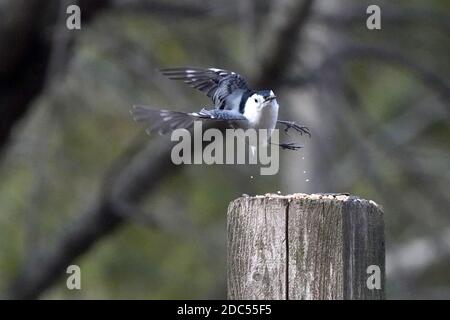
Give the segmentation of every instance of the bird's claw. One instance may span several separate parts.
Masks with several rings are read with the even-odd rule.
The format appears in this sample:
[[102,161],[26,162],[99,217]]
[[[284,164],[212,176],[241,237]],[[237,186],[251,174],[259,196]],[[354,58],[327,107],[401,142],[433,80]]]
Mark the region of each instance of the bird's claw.
[[300,149],[304,147],[295,143],[291,142],[292,143],[282,143],[278,146],[284,150],[291,150],[295,151]]
[[288,132],[291,128],[300,133],[300,135],[306,134],[310,137],[312,136],[308,127],[299,125],[292,121],[288,121],[280,120],[278,122],[285,125],[284,131],[288,136]]

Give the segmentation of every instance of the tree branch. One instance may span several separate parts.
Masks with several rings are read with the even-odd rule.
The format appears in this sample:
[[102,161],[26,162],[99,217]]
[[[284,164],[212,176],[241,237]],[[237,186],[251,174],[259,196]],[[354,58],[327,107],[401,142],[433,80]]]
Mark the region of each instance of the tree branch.
[[[116,229],[125,221],[124,217],[130,214],[125,201],[139,201],[149,192],[161,183],[162,179],[176,172],[175,167],[169,159],[170,150],[165,147],[164,141],[154,141],[146,146],[141,152],[136,153],[138,144],[133,144],[116,162],[105,178],[99,199],[93,203],[74,221],[63,228],[64,232],[60,234],[54,246],[43,248],[37,252],[37,258],[30,258],[25,262],[23,267],[7,294],[7,298],[14,299],[34,299],[44,290],[49,287],[73,260],[91,248],[93,244]],[[120,168],[119,175],[115,176],[114,171]],[[30,261],[35,261],[36,265]]]
[[320,78],[321,75],[330,70],[334,70],[339,67],[344,63],[353,61],[356,59],[363,59],[367,58],[382,61],[401,66],[414,73],[415,76],[419,78],[424,85],[437,92],[440,98],[446,107],[448,112],[450,112],[450,86],[449,82],[436,72],[429,70],[420,64],[407,57],[401,52],[394,50],[385,48],[366,45],[349,45],[331,55],[322,62],[319,66],[307,73],[307,76],[298,76],[288,79],[284,84],[291,86],[313,82]]
[[273,88],[279,86],[283,78],[288,72],[289,67],[295,59],[295,54],[298,50],[301,43],[301,39],[299,39],[299,33],[308,20],[311,14],[314,0],[307,0],[299,1],[297,0],[283,7],[283,13],[281,17],[275,17],[274,27],[273,25],[275,36],[270,39],[268,47],[263,51],[267,53],[262,59],[262,66],[259,68],[260,72],[257,76],[257,80],[254,85],[259,88],[268,87]]
[[[48,35],[49,29],[53,32],[58,21],[58,8],[65,11],[57,0],[42,1],[36,0],[9,0],[5,6],[5,11],[0,13],[6,17],[0,20],[0,108],[2,112],[0,119],[0,154],[8,142],[15,124],[25,116],[35,98],[40,95],[46,83],[47,75],[51,58],[51,51],[53,43],[50,39],[54,38]],[[79,4],[83,13],[83,24],[87,23],[108,4],[108,0],[80,0]]]

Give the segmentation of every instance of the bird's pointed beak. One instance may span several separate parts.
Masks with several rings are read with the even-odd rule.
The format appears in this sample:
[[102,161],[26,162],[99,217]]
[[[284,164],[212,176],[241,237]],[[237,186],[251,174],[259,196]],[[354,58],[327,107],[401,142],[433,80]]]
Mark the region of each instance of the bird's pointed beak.
[[268,102],[273,100],[277,98],[276,97],[275,95],[271,95],[265,98],[265,102]]

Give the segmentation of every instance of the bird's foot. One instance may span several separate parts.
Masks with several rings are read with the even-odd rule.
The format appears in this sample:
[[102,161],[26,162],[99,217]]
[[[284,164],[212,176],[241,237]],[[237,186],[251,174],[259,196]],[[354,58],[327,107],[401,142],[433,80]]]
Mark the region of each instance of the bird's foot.
[[310,131],[308,127],[299,125],[292,121],[278,120],[278,122],[284,125],[285,125],[284,131],[288,136],[289,134],[288,133],[289,129],[293,129],[298,132],[302,135],[305,134],[311,137],[311,135]]
[[286,143],[274,144],[277,145],[284,150],[291,150],[296,151],[302,148],[303,148],[303,146],[292,142],[288,143]]

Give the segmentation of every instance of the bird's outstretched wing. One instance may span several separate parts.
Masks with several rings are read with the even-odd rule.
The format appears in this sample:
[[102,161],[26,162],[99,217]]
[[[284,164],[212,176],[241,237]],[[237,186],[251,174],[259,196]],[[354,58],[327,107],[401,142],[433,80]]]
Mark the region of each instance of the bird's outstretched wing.
[[150,134],[154,133],[165,134],[169,133],[176,129],[187,129],[191,128],[196,120],[205,121],[209,122],[214,121],[232,127],[234,122],[247,122],[248,120],[243,115],[238,112],[230,110],[216,110],[218,109],[209,110],[203,109],[198,112],[188,113],[176,111],[153,109],[145,106],[135,105],[131,111],[130,111],[135,121],[144,122],[147,126],[146,132]]
[[234,72],[226,70],[213,68],[203,69],[205,68],[187,67],[181,67],[177,68],[161,69],[160,71],[170,79],[183,81],[190,86],[205,93],[209,97],[213,100],[214,104],[217,109],[225,109],[226,98],[236,90],[241,90],[245,91],[249,90],[246,80],[240,75]]

